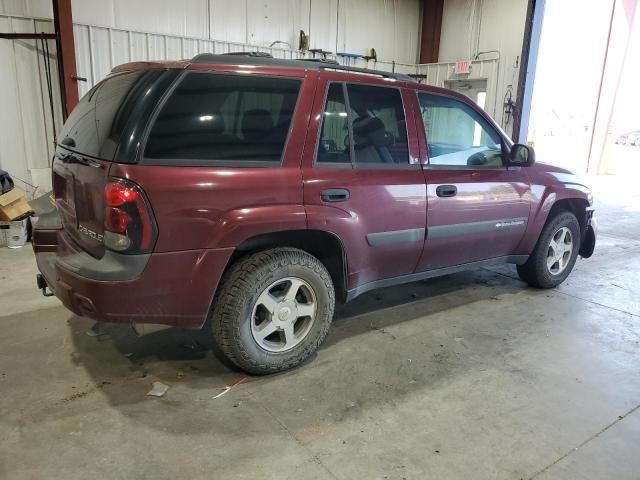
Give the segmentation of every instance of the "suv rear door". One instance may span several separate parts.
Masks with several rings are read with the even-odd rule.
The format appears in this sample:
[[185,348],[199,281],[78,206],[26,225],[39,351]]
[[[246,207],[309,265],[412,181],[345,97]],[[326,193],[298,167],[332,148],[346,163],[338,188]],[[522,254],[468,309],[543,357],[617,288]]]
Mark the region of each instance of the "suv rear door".
[[66,121],[60,136],[61,140],[56,150],[53,166],[53,185],[56,202],[65,232],[76,244],[96,257],[101,257],[104,252],[103,238],[104,226],[104,188],[112,162],[131,163],[135,162],[145,125],[152,110],[160,97],[178,74],[177,70],[156,69],[133,71],[112,75],[96,85],[85,95]]
[[391,81],[371,77],[359,79],[336,72],[323,72],[320,76],[312,113],[303,162],[304,199],[309,228],[332,232],[342,241],[347,255],[348,271],[347,289],[352,289],[356,286],[382,279],[409,274],[414,270],[423,247],[426,212],[426,187],[419,163],[415,126],[411,113],[406,111],[406,96],[413,93],[397,86]]
[[423,271],[512,255],[523,236],[527,225],[530,209],[530,186],[525,170],[520,167],[505,167],[504,162],[505,153],[509,147],[498,131],[478,110],[465,100],[452,96],[427,92],[417,92],[419,120],[423,124],[418,128],[423,152],[428,153],[428,162],[424,166],[428,200],[427,217],[427,232],[425,246],[417,270]]

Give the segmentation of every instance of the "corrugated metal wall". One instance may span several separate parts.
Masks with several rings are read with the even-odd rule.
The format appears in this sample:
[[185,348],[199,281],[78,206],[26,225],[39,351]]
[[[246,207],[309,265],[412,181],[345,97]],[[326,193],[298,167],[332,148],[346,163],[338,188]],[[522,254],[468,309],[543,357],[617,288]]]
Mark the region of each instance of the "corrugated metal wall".
[[[336,52],[366,53],[368,49],[375,48],[380,59],[411,63],[417,62],[420,19],[420,0],[169,0],[72,0],[74,22],[89,25],[97,25],[125,30],[140,31],[261,46],[268,46],[275,41],[287,42],[293,49],[297,49],[299,31],[304,30],[310,37],[310,47]],[[51,0],[0,0],[0,14],[51,17]]]
[[[0,103],[2,110],[0,117],[0,168],[9,171],[17,181],[16,183],[28,193],[33,195],[34,189],[28,184],[39,185],[46,189],[50,186],[49,162],[53,154],[54,134],[45,74],[44,53],[40,40],[0,40]],[[0,16],[0,31],[12,33],[53,33],[53,25],[50,20],[19,18]],[[54,98],[54,116],[58,130],[62,123],[62,118],[55,52],[55,41],[49,40],[52,87]]]
[[[372,62],[341,56],[333,57],[343,64],[405,73],[426,75],[425,83],[444,87],[446,80],[453,77],[453,63],[418,65],[404,59],[417,57],[418,1],[396,1],[335,0],[326,2],[294,0],[260,2],[241,0],[232,4],[216,0],[188,0],[179,3],[181,13],[174,15],[178,2],[142,0],[133,1],[111,0],[100,2],[85,0],[74,2],[74,29],[78,76],[87,78],[87,82],[78,82],[81,96],[119,64],[137,60],[189,58],[201,52],[222,53],[243,50],[261,50],[280,58],[298,58],[297,35],[300,28],[311,34],[311,46],[331,50],[346,51],[363,53],[367,46],[375,46],[379,57],[388,61]],[[48,167],[52,154],[53,137],[43,65],[42,49],[37,41],[0,41],[0,60],[6,68],[0,69],[0,102],[6,109],[0,117],[0,167],[20,178],[46,189],[50,187]],[[52,20],[0,15],[0,32],[52,32]],[[488,78],[487,111],[494,114],[496,61],[474,61],[471,78]],[[52,60],[57,126],[61,123],[58,85],[54,50]],[[23,5],[25,13],[45,9],[40,0],[26,0],[22,4],[10,6],[13,12]],[[291,43],[294,49],[270,47],[271,39],[278,39]],[[79,21],[99,17],[103,22],[93,24]],[[6,9],[11,0],[0,0],[0,8]],[[394,42],[385,36],[394,36]]]
[[[474,59],[478,53],[482,59],[498,58],[497,100],[501,102],[510,89],[514,102],[516,98],[518,78],[528,0],[447,0],[444,4],[439,56],[442,61],[452,61]],[[512,129],[512,123],[502,123],[503,115],[496,109],[496,118],[508,132]]]

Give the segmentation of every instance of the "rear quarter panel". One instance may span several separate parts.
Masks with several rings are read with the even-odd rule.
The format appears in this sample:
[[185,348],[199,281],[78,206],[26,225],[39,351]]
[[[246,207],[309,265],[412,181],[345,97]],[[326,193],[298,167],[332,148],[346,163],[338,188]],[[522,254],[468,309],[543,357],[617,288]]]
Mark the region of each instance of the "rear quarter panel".
[[246,239],[254,235],[282,230],[306,228],[306,219],[302,199],[302,182],[299,168],[222,168],[113,165],[111,175],[129,178],[141,185],[150,200],[158,226],[158,238],[154,251],[158,252],[229,247],[237,246]]
[[[316,83],[317,74],[297,71],[284,71],[267,67],[255,69],[252,73],[276,76],[299,77],[303,80],[281,165],[265,167],[253,167],[231,166],[227,167],[136,165],[113,164],[110,175],[130,179],[141,185],[149,199],[157,221],[159,233],[154,252],[234,247],[253,236],[277,231],[303,229],[307,227],[305,210],[303,204],[303,190],[300,166]],[[238,66],[207,66],[195,65],[194,70],[241,71]]]

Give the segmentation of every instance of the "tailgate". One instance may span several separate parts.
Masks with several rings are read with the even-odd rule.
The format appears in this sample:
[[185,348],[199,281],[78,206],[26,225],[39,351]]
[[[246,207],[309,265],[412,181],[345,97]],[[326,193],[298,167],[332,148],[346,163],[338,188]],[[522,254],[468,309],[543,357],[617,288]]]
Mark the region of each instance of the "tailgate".
[[78,154],[58,149],[53,167],[53,184],[57,207],[61,217],[63,227],[69,236],[79,245],[94,256],[101,257],[104,252],[103,240],[104,206],[103,192],[111,162],[104,160],[91,159]]
[[74,109],[65,123],[60,135],[61,141],[57,148],[53,166],[53,184],[56,201],[64,229],[77,245],[99,259],[104,253],[103,239],[105,208],[104,189],[112,162],[134,163],[146,124],[153,109],[170,84],[179,74],[178,70],[150,69],[132,71],[110,75],[91,89]]

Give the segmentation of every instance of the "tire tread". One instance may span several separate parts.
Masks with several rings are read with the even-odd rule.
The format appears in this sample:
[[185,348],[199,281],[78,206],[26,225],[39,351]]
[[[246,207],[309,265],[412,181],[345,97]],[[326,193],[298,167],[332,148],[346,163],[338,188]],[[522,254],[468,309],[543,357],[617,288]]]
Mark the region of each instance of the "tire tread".
[[[525,264],[517,266],[517,271],[520,278],[532,287],[543,289],[554,288],[565,280],[572,270],[576,260],[580,246],[580,230],[578,221],[574,214],[567,210],[561,210],[552,217],[548,219],[540,235],[537,243],[533,251],[528,260]],[[548,237],[561,226],[571,227],[571,223],[575,228],[571,229],[574,236],[574,250],[570,264],[563,273],[556,277],[552,277],[547,273],[546,258],[546,253],[541,250],[545,247],[548,241]]]
[[[323,342],[329,330],[335,302],[335,294],[332,280],[323,264],[316,258],[303,250],[292,248],[275,248],[250,254],[236,262],[224,275],[215,298],[211,314],[211,326],[214,339],[227,358],[238,367],[252,374],[268,374],[290,369],[298,365],[308,358]],[[293,356],[282,356],[283,361],[276,363],[261,363],[251,356],[244,347],[241,335],[239,318],[241,317],[244,304],[248,300],[260,273],[264,270],[273,273],[279,269],[291,265],[298,265],[309,269],[314,272],[325,285],[329,298],[328,321],[316,317],[316,321],[324,321],[321,329],[314,339]]]

